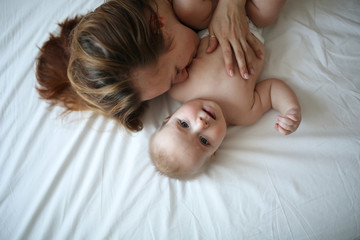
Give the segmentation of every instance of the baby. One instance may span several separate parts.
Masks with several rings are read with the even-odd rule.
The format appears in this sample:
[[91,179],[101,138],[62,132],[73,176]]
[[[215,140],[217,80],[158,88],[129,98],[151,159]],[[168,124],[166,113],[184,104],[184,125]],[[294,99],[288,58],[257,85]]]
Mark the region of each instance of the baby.
[[[214,156],[225,136],[227,125],[250,125],[257,121],[264,113],[273,108],[282,113],[277,118],[275,129],[285,135],[292,133],[297,129],[301,121],[301,109],[296,96],[292,90],[281,80],[272,78],[256,83],[262,69],[264,61],[253,56],[253,63],[254,71],[246,80],[240,77],[238,68],[234,77],[229,77],[224,70],[224,62],[221,49],[217,48],[213,54],[206,54],[207,36],[201,40],[196,56],[188,69],[189,77],[187,81],[174,85],[169,93],[172,98],[183,103],[173,114],[165,119],[162,126],[152,137],[150,141],[150,154],[153,162],[158,171],[170,177],[177,178],[185,178],[198,174],[209,158]],[[193,4],[207,1],[183,0],[174,0],[173,4],[180,2],[187,2]],[[262,52],[266,52],[264,46],[261,44]],[[180,11],[178,7],[175,11]]]

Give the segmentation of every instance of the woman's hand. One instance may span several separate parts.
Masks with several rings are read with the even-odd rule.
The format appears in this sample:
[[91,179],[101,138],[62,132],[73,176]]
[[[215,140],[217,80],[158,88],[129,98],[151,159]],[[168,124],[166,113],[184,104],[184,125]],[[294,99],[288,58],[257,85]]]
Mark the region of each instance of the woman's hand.
[[226,70],[229,75],[233,77],[234,71],[234,59],[237,63],[241,74],[244,79],[248,79],[249,74],[253,73],[254,69],[252,63],[253,60],[250,55],[250,51],[253,51],[258,58],[262,59],[263,55],[261,51],[255,36],[250,32],[245,10],[245,0],[219,0],[218,4],[214,12],[209,28],[209,32],[210,36],[208,46],[207,53],[212,53],[217,47],[219,43],[221,46],[224,58]]

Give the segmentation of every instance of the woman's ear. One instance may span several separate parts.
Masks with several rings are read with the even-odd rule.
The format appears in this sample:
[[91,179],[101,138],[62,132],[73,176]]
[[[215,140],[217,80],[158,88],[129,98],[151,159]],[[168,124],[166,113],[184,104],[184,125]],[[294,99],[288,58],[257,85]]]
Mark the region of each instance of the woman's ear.
[[158,15],[158,19],[160,24],[160,27],[163,28],[166,24],[166,17],[162,15]]
[[150,25],[153,29],[157,29],[159,26],[162,32],[163,31],[166,24],[166,17],[162,15],[158,15],[156,16],[152,16],[150,19]]

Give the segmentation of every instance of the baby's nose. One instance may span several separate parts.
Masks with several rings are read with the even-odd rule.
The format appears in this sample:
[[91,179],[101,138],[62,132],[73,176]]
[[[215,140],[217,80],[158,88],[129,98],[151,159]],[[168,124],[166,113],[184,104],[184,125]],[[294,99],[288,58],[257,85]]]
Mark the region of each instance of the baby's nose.
[[210,125],[209,124],[206,120],[205,118],[201,117],[199,117],[199,124],[200,124],[202,128],[206,128]]

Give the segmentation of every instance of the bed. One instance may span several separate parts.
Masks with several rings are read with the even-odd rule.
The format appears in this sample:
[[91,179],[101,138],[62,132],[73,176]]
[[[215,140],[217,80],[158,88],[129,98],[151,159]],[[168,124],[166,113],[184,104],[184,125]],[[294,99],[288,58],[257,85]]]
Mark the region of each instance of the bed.
[[57,23],[69,17],[84,13],[101,4],[103,0],[31,0],[6,0],[1,2],[0,15],[0,142],[0,239],[216,239],[278,239],[351,240],[360,239],[360,2],[356,0],[341,1],[333,0],[288,0],[278,20],[263,31],[267,53],[265,66],[261,78],[276,77],[282,79],[294,89],[302,107],[303,120],[297,132],[288,136],[282,136],[274,130],[277,112],[270,111],[254,125],[246,127],[230,127],[222,145],[208,169],[195,179],[184,181],[168,178],[157,173],[150,160],[148,152],[148,140],[164,118],[180,105],[165,95],[151,101],[144,117],[145,130],[131,135],[115,122],[90,112],[73,112],[64,116],[61,106],[50,107],[48,103],[40,99],[36,91],[35,62],[39,48],[51,33],[58,31]]

